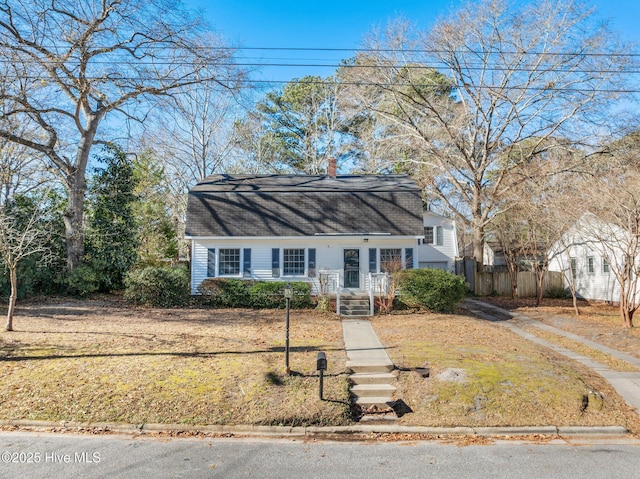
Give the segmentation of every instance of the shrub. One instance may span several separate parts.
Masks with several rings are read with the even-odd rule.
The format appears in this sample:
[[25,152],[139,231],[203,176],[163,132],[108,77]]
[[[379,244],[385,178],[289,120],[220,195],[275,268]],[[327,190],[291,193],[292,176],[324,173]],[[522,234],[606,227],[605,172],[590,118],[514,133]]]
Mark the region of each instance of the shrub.
[[[286,303],[282,293],[287,283],[282,281],[260,281],[225,278],[207,278],[201,284],[198,289],[203,296],[203,301],[214,307],[229,307],[236,308],[241,307],[259,309],[271,309],[284,308]],[[311,285],[305,282],[292,282],[293,296],[290,306],[295,309],[307,308],[312,306],[311,295]]]
[[454,311],[457,305],[465,296],[467,288],[464,278],[439,269],[413,269],[404,271],[400,274],[399,285],[399,299],[409,307],[426,309],[437,312],[450,313]]
[[169,307],[182,306],[188,303],[190,299],[189,280],[189,274],[186,268],[182,267],[148,267],[131,271],[125,279],[125,288],[124,298],[135,303],[158,307]]
[[103,276],[101,272],[92,264],[83,263],[71,271],[69,273],[66,279],[66,287],[68,294],[76,296],[85,297],[91,294],[98,292],[101,288]]
[[561,287],[552,287],[554,288],[549,288],[545,293],[546,298],[559,299],[565,299],[571,297],[571,293],[567,290]]

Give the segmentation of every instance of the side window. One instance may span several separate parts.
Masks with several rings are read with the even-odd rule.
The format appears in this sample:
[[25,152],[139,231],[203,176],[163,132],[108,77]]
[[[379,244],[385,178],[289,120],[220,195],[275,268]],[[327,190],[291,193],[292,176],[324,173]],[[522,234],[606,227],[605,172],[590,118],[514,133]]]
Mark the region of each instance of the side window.
[[590,273],[595,273],[595,262],[594,257],[587,257],[587,272]]
[[432,226],[428,226],[424,228],[424,233],[425,237],[424,242],[426,244],[434,244],[434,229]]

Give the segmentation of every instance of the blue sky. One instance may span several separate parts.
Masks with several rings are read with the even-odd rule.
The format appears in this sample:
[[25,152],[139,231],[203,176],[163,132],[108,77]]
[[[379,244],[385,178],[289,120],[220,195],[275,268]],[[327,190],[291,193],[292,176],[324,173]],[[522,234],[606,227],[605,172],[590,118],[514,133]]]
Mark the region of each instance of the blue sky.
[[[438,17],[447,14],[449,10],[461,4],[463,0],[325,0],[321,1],[307,0],[184,0],[189,8],[202,8],[210,24],[233,45],[245,47],[302,48],[357,48],[366,34],[375,26],[384,25],[389,19],[402,16],[415,21],[420,28],[428,29]],[[597,7],[599,15],[612,21],[613,28],[621,33],[624,39],[640,43],[640,0],[590,0],[590,4]],[[243,51],[242,56],[250,62],[278,63],[335,64],[338,60],[352,56],[349,52]],[[253,78],[272,81],[287,81],[293,78],[308,75],[328,76],[334,72],[335,68],[303,67],[272,67],[262,68]]]

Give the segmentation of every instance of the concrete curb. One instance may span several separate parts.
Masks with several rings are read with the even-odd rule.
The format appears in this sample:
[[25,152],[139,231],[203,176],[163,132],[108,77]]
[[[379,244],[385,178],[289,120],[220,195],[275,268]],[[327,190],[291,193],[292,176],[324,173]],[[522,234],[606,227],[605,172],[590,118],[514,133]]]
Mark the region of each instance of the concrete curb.
[[135,434],[168,433],[193,433],[216,434],[259,437],[300,437],[373,434],[405,434],[435,436],[481,436],[485,437],[506,436],[528,436],[532,435],[555,436],[601,436],[612,437],[629,435],[629,431],[621,426],[581,427],[577,426],[470,427],[434,427],[383,425],[324,426],[293,427],[281,426],[228,426],[172,424],[151,424],[137,425],[118,423],[87,423],[67,421],[58,422],[26,420],[0,420],[0,427],[19,427],[28,429],[53,430],[60,433],[59,429],[82,431],[86,430]]

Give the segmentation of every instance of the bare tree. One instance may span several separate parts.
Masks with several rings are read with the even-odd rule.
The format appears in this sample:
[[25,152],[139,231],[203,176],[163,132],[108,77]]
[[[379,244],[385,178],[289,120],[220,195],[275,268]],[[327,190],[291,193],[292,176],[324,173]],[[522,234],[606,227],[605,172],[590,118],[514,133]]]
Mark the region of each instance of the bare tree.
[[640,306],[640,163],[637,158],[638,136],[634,135],[614,144],[611,150],[612,156],[607,158],[606,171],[599,171],[596,181],[586,189],[584,197],[589,203],[592,215],[588,216],[584,224],[591,242],[590,247],[601,255],[607,263],[610,272],[614,275],[620,291],[619,301],[620,313],[624,326],[629,328],[633,327],[633,316]]
[[35,208],[25,221],[21,221],[12,211],[11,205],[0,205],[0,255],[9,274],[10,280],[10,295],[7,313],[6,331],[13,331],[13,320],[18,294],[18,276],[17,271],[19,263],[28,256],[47,253],[49,251],[46,243],[47,233],[40,220],[43,213],[40,209]]
[[[529,2],[515,10],[507,0],[486,0],[480,3],[470,2],[448,18],[439,21],[430,32],[413,34],[405,22],[392,23],[386,31],[371,37],[367,44],[369,52],[362,55],[357,69],[352,67],[353,80],[361,86],[354,90],[366,104],[395,128],[396,141],[406,145],[407,155],[395,158],[396,163],[403,163],[473,231],[474,257],[481,261],[485,230],[509,193],[523,178],[512,173],[557,144],[555,138],[570,138],[573,145],[593,148],[597,134],[607,131],[612,119],[605,117],[611,104],[619,95],[622,76],[629,58],[605,23],[598,23],[591,8],[571,0]],[[576,168],[575,163],[562,168]]]
[[194,18],[173,2],[166,0],[0,0],[0,48],[10,70],[5,76],[0,101],[11,103],[12,108],[4,110],[3,115],[29,127],[30,136],[23,136],[10,129],[0,128],[0,137],[31,148],[46,158],[68,192],[68,208],[64,215],[67,245],[67,262],[70,270],[79,265],[84,254],[83,212],[85,195],[85,177],[92,147],[99,141],[101,128],[107,115],[141,121],[148,110],[146,100],[153,97],[178,94],[181,89],[191,85],[213,83],[232,89],[237,81],[236,70],[228,67],[232,50],[220,46],[219,41],[205,35],[205,30],[199,18]]

